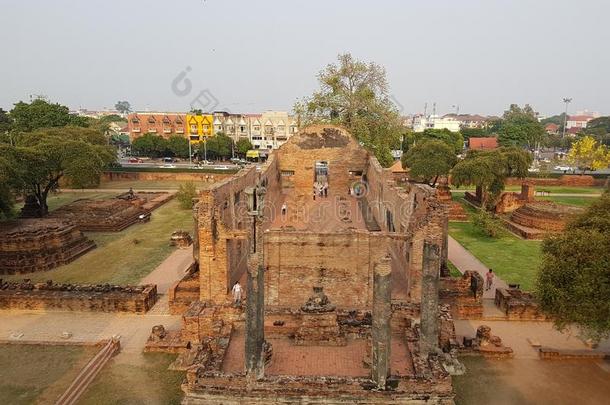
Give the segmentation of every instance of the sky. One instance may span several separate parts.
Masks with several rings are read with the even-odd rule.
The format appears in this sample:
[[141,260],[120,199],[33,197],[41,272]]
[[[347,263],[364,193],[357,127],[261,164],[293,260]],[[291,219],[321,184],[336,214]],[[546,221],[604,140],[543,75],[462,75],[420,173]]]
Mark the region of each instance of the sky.
[[0,0],[0,37],[2,41],[0,65],[0,108],[10,109],[14,103],[40,93],[68,107],[93,109],[112,108],[117,100],[128,100],[134,110],[187,111],[193,106],[241,113],[291,109],[296,100],[312,93],[318,86],[316,75],[340,53],[349,52],[360,60],[376,62],[386,68],[392,98],[404,114],[422,112],[427,102],[429,113],[436,102],[438,113],[460,112],[499,115],[512,103],[529,104],[546,116],[564,111],[563,97],[571,97],[570,111],[587,110],[610,114],[610,23],[610,0],[379,0],[375,1],[345,0],[173,0]]

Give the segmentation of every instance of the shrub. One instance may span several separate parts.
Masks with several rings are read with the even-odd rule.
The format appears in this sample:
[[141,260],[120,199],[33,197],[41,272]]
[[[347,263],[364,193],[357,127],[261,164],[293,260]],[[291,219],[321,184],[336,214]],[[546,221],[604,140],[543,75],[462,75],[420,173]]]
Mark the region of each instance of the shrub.
[[179,190],[176,195],[176,197],[180,204],[183,209],[191,209],[193,206],[193,199],[197,197],[197,193],[195,185],[192,181],[180,184]]
[[503,227],[500,221],[487,211],[483,210],[480,210],[476,213],[472,214],[472,221],[475,227],[482,233],[487,236],[492,238],[496,238],[500,236],[503,232]]

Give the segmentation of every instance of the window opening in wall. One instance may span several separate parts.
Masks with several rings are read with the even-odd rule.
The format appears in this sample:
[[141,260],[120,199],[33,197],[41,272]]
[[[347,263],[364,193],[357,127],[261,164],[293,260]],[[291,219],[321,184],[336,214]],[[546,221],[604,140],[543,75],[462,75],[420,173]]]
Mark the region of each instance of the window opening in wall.
[[324,161],[316,161],[314,171],[314,183],[313,188],[314,196],[327,197],[329,190],[329,173],[328,162]]

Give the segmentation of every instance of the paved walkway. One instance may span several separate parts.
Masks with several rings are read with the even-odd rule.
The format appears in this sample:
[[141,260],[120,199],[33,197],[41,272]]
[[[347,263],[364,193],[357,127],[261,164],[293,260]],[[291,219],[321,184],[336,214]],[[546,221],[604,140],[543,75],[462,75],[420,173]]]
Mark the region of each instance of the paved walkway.
[[[448,235],[448,258],[456,267],[463,274],[466,270],[477,271],[483,278],[485,281],[485,274],[488,272],[489,268],[482,263],[471,253],[452,237]],[[495,298],[495,292],[496,288],[508,288],[508,284],[496,275],[494,278],[494,283],[491,289],[484,292],[483,299],[488,298],[492,299]]]
[[[562,332],[555,329],[552,322],[516,321],[465,320],[455,320],[454,322],[458,341],[462,336],[473,337],[476,335],[476,329],[481,325],[486,325],[490,327],[492,334],[500,337],[505,345],[513,349],[515,358],[538,358],[538,349],[531,345],[528,339],[543,346],[559,349],[570,350],[584,350],[589,349],[580,337],[577,329],[575,328]],[[610,338],[602,341],[596,351],[610,351]]]
[[140,284],[156,284],[158,294],[166,294],[170,287],[177,281],[183,278],[185,273],[193,262],[193,257],[192,246],[187,249],[177,249],[166,258],[159,266],[140,281]]

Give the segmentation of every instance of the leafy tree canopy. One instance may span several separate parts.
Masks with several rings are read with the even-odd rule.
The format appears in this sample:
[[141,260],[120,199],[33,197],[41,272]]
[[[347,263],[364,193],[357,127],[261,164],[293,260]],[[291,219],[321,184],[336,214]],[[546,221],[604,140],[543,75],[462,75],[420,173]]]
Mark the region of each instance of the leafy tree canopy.
[[585,136],[572,144],[567,156],[568,162],[577,167],[584,173],[588,170],[595,170],[607,167],[610,165],[610,150],[604,145],[600,145],[592,136]]
[[447,175],[451,169],[457,162],[456,154],[453,148],[443,141],[439,140],[426,140],[410,148],[402,157],[402,163],[403,167],[409,167],[411,176],[422,180],[432,186],[435,186],[439,177]]
[[329,65],[319,73],[318,77],[320,88],[309,97],[303,99],[295,104],[294,109],[303,124],[307,125],[312,123],[323,122],[341,125],[348,129],[362,145],[374,153],[382,165],[387,167],[393,163],[391,149],[400,144],[400,139],[403,129],[400,115],[389,96],[385,70],[380,66],[372,62],[368,63],[354,59],[350,53],[338,55],[337,63]]
[[14,121],[13,127],[16,132],[29,132],[43,128],[63,127],[69,125],[85,127],[89,125],[87,117],[80,117],[74,114],[70,114],[68,107],[55,103],[50,103],[43,99],[37,99],[28,104],[21,101],[15,104],[10,113],[11,117]]
[[168,140],[158,135],[147,133],[133,140],[132,145],[132,151],[139,156],[147,156],[155,158],[173,155],[169,147]]
[[254,149],[253,148],[253,146],[249,139],[241,139],[237,141],[235,146],[237,151],[240,155],[245,156],[248,150]]
[[131,112],[131,107],[129,102],[127,101],[118,101],[115,105],[115,109],[121,113],[124,114]]
[[542,245],[543,259],[537,281],[536,292],[541,308],[553,317],[557,326],[562,328],[575,323],[591,338],[598,339],[610,336],[610,237],[610,192],[606,192],[602,197],[591,205],[587,210],[568,225],[563,233],[546,238]]
[[538,145],[544,137],[545,133],[543,125],[539,122],[533,109],[527,104],[522,108],[515,104],[511,104],[508,110],[504,113],[502,122],[500,125],[498,139],[499,144],[503,146],[527,146],[532,148]]
[[[231,138],[226,135],[222,133],[218,133],[214,136],[209,138],[205,147],[207,148],[207,155],[208,159],[221,159],[230,157],[232,153],[232,146],[233,142]],[[204,149],[204,145],[200,145],[199,152],[200,158],[203,158]]]
[[451,183],[458,187],[465,185],[475,185],[483,189],[484,200],[483,204],[490,208],[494,207],[498,197],[504,189],[504,183],[507,177],[513,177],[522,178],[526,177],[533,158],[530,153],[522,149],[513,147],[503,147],[489,151],[469,150],[465,158],[457,163],[451,171]]
[[100,175],[105,167],[116,159],[113,148],[108,145],[104,136],[97,131],[91,129],[75,127],[49,128],[23,134],[16,146],[8,145],[0,145],[0,156],[3,156],[8,167],[8,185],[14,192],[35,196],[40,206],[39,216],[45,216],[48,212],[47,197],[49,192],[58,188],[59,182],[63,177],[72,187],[84,187],[98,184]]

